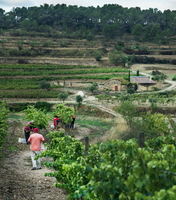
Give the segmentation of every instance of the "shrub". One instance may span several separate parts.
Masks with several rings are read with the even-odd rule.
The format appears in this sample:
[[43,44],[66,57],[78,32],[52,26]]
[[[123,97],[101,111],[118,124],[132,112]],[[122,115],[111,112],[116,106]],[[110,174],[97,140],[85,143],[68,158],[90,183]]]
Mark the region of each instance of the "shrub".
[[127,88],[127,93],[131,94],[134,93],[135,93],[135,92],[134,88],[129,88],[128,90]]
[[76,101],[80,106],[81,104],[83,100],[83,99],[81,95],[77,95],[76,97]]
[[102,55],[100,54],[96,56],[95,57],[96,61],[100,61],[102,57]]
[[90,32],[87,36],[87,41],[89,41],[89,42],[94,40],[94,35]]
[[50,54],[50,56],[54,57],[55,56],[57,55],[57,51],[55,51],[53,50]]
[[63,92],[59,93],[59,94],[58,98],[62,100],[63,100],[64,103],[64,100],[68,98],[68,93],[66,92]]
[[93,91],[97,89],[98,85],[95,81],[94,83],[91,84],[88,88],[89,91],[93,93]]
[[60,46],[63,47],[67,47],[67,43],[65,42],[60,42]]
[[154,91],[158,91],[160,89],[156,86],[153,87]]
[[45,110],[46,112],[50,111],[51,107],[51,104],[47,102],[37,102],[35,106],[37,109],[41,109],[42,111]]
[[28,109],[26,108],[30,105],[34,105],[34,103],[19,103],[15,104],[10,104],[9,106],[9,110],[12,112],[20,112],[26,109]]
[[50,87],[50,83],[48,82],[45,81],[47,80],[42,80],[39,85],[40,85],[41,90],[42,89],[47,89],[48,91]]

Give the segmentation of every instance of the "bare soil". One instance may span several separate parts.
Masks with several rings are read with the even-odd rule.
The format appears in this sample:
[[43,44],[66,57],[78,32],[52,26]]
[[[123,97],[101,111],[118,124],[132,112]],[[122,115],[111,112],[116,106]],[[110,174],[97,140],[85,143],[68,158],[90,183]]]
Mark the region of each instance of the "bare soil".
[[[43,165],[41,170],[31,170],[32,166],[30,154],[31,154],[30,145],[18,143],[18,137],[24,138],[23,130],[24,123],[19,126],[19,125],[14,128],[14,126],[9,128],[9,134],[6,139],[4,147],[1,153],[0,162],[0,200],[12,199],[27,200],[27,199],[32,200],[41,200],[45,199],[47,200],[51,199],[56,200],[66,200],[67,193],[65,190],[57,188],[54,185],[56,179],[52,177],[45,177],[44,174],[53,171],[53,169],[49,169],[44,166]],[[9,125],[17,122],[9,121]],[[43,157],[40,162],[44,161]],[[45,133],[42,135],[46,135],[46,131]]]

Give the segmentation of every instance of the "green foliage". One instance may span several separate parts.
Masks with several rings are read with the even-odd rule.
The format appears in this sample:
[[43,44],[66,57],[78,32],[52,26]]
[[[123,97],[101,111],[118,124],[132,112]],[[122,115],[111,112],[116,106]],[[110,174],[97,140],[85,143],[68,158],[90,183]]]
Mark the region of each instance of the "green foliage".
[[151,104],[151,108],[156,108],[157,107],[158,97],[157,96],[153,98],[152,95],[150,98],[149,96],[149,101]]
[[141,24],[138,23],[137,26],[136,24],[132,32],[132,35],[136,36],[140,36],[143,32],[143,28]]
[[7,115],[9,111],[9,110],[5,101],[1,101],[0,104],[0,151],[2,147],[2,146],[4,143],[5,136],[9,133],[6,132],[8,131],[8,127],[7,123],[8,115]]
[[109,58],[110,62],[116,66],[120,64],[121,63],[123,63],[124,67],[126,62],[127,62],[128,58],[128,56],[124,53],[122,51],[114,50],[113,52],[109,53]]
[[128,88],[127,91],[127,93],[131,94],[135,93],[135,92],[134,88]]
[[60,44],[61,47],[67,47],[67,42],[61,41]]
[[56,104],[55,107],[56,107],[54,111],[53,112],[53,117],[57,115],[58,116],[59,116],[62,121],[62,123],[64,123],[68,124],[69,122],[69,117],[70,119],[71,120],[74,113],[74,109],[69,107],[65,106],[65,104]]
[[31,89],[33,90],[26,90],[22,89],[24,90],[20,90],[20,93],[19,90],[5,90],[0,92],[0,98],[57,98],[58,96],[58,91],[54,91],[53,89],[53,91],[37,90]]
[[160,81],[164,81],[167,77],[168,76],[163,73],[162,73],[160,74],[155,75],[152,79],[155,80]]
[[[117,107],[116,111],[121,114],[124,119],[125,119],[127,123],[130,127],[131,128],[135,126],[136,119],[134,118],[138,115],[137,114],[136,106],[132,104],[132,102],[128,100],[124,100],[126,101],[121,101],[120,105],[121,106]],[[126,97],[128,97],[127,95]]]
[[41,110],[42,111],[46,110],[44,111],[49,112],[51,108],[51,104],[47,102],[36,102],[35,106],[36,108]]
[[151,114],[151,112],[147,112],[147,114],[143,115],[142,118],[142,125],[141,129],[146,132],[147,137],[152,137],[165,136],[170,134],[170,128],[168,127],[169,123],[168,117],[165,115],[157,113]]
[[49,90],[50,88],[50,83],[45,80],[42,80],[39,85],[40,85],[41,90],[42,89],[46,89]]
[[46,129],[46,127],[49,123],[49,118],[45,113],[44,111],[39,110],[33,106],[31,106],[29,105],[26,110],[22,111],[26,114],[25,119],[28,119],[29,121],[34,120],[35,126],[41,129],[43,128]]
[[96,56],[95,57],[96,61],[101,61],[102,55],[100,54]]
[[139,70],[137,70],[137,72],[136,76],[139,76]]
[[30,105],[34,105],[36,103],[16,103],[14,104],[10,104],[9,107],[10,112],[19,112],[24,110],[28,108],[27,107]]
[[125,93],[121,93],[120,98],[119,96],[119,100],[121,100],[123,102],[129,100],[130,100],[131,96],[130,94]]
[[60,92],[58,96],[58,97],[61,101],[62,99],[64,103],[64,100],[68,98],[68,92]]
[[175,186],[176,182],[174,177],[175,171],[175,164],[176,154],[175,150],[176,142],[171,136],[155,138],[145,142],[145,148],[139,148],[134,139],[126,142],[117,140],[111,140],[105,143],[90,145],[88,155],[85,156],[84,151],[85,147],[81,142],[69,136],[65,136],[65,132],[52,131],[48,135],[51,139],[51,143],[47,146],[47,150],[38,155],[35,159],[39,157],[49,157],[53,158],[53,162],[44,162],[45,166],[49,168],[53,167],[55,170],[54,172],[46,173],[45,176],[55,177],[57,182],[55,186],[59,188],[63,188],[67,190],[69,194],[66,199],[76,199],[83,198],[87,200],[95,200],[100,199],[104,200],[111,199],[147,199],[151,199],[155,200],[160,199],[170,199],[174,199],[176,191]]
[[90,41],[89,42],[94,40],[94,36],[90,31],[89,34],[88,34],[86,39],[88,40],[86,41]]
[[81,95],[77,95],[76,97],[76,101],[80,106],[81,104],[83,100],[83,99]]
[[88,90],[93,93],[93,91],[97,89],[98,88],[98,84],[95,82],[93,82],[90,86],[89,84]]
[[50,56],[55,57],[57,55],[57,51],[55,51],[53,50],[50,54]]

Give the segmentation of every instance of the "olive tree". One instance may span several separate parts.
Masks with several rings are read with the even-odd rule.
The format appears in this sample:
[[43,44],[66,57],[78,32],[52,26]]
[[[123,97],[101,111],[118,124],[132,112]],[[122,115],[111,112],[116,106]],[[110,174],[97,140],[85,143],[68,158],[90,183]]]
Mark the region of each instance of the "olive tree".
[[68,92],[62,92],[61,93],[60,92],[58,97],[61,101],[62,99],[64,103],[64,100],[68,98]]

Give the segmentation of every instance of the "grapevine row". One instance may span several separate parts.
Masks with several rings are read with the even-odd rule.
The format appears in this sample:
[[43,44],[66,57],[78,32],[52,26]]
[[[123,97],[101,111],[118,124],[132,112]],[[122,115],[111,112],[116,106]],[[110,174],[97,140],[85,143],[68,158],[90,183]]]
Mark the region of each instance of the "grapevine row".
[[42,153],[39,157],[48,156],[53,158],[53,162],[47,163],[44,164],[48,167],[52,167],[57,171],[45,174],[45,175],[55,177],[57,181],[55,184],[56,187],[63,188],[67,190],[69,194],[67,198],[70,199],[77,199],[82,197],[86,200],[97,200],[99,199],[104,200],[119,199],[123,200],[130,199],[147,199],[155,200],[162,195],[168,197],[167,199],[174,199],[176,194],[176,187],[174,186],[176,183],[175,177],[176,167],[176,153],[175,148],[176,144],[174,139],[170,136],[157,138],[145,142],[145,148],[139,148],[135,140],[133,139],[126,142],[118,140],[94,145],[90,145],[87,157],[84,152],[84,145],[77,140],[69,136],[65,136],[64,132],[55,132],[50,132],[48,136],[52,139],[50,145],[48,145],[47,150]]

